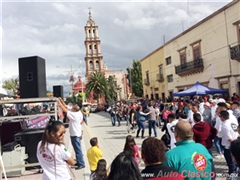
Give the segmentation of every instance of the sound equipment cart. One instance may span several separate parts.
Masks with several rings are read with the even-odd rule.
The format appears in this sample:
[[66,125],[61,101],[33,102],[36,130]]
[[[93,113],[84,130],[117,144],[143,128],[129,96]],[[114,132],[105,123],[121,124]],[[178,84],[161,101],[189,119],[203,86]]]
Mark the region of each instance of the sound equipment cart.
[[[22,169],[28,167],[34,167],[39,166],[39,164],[36,157],[34,157],[36,153],[36,148],[37,144],[41,138],[46,124],[49,118],[54,117],[57,121],[57,114],[58,102],[56,97],[48,97],[44,98],[32,98],[16,99],[0,100],[0,111],[4,111],[0,113],[0,157],[0,175],[0,180],[2,180],[2,173],[4,173],[4,178],[6,176],[5,169],[7,173],[13,169],[19,169],[23,171]],[[2,152],[2,145],[14,144],[12,141],[24,147],[25,145],[26,153],[21,151],[23,157],[18,158],[25,162],[16,163],[12,166],[6,167],[4,168],[4,164],[10,164],[8,163],[4,163],[1,158],[3,153],[8,153],[7,156],[12,160],[11,154],[17,154],[13,152],[15,148],[4,147],[4,149],[10,149],[9,152]],[[8,107],[9,104],[11,108]],[[31,138],[38,138],[34,139]],[[28,143],[33,142],[30,144]]]

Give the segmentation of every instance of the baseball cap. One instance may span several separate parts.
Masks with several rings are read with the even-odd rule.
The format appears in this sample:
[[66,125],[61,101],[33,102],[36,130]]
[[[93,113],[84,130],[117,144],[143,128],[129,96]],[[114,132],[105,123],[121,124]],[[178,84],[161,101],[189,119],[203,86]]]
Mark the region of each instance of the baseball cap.
[[210,107],[210,106],[209,102],[205,102],[204,105]]

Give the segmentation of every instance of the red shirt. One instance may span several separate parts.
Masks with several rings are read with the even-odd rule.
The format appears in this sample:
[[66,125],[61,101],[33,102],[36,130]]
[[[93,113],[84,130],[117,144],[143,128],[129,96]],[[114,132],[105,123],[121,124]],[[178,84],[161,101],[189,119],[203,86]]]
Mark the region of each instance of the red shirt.
[[214,127],[209,125],[208,123],[202,121],[197,123],[193,126],[194,137],[193,138],[195,142],[200,143],[206,147],[208,149],[212,148],[211,147],[211,143],[212,139],[214,139],[217,133],[217,131]]

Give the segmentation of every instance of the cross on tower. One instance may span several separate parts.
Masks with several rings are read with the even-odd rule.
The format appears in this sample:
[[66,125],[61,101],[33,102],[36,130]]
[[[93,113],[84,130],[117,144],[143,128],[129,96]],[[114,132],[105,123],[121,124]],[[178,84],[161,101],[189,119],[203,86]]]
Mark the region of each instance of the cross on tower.
[[91,7],[88,8],[90,13],[91,13]]

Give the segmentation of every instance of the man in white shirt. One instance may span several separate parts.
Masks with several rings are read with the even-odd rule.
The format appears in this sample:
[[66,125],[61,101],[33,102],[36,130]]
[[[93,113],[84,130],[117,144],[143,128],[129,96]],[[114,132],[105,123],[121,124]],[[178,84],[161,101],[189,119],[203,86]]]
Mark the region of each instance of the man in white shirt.
[[58,102],[60,107],[63,111],[63,112],[67,113],[67,116],[69,120],[69,129],[71,141],[73,147],[76,155],[77,166],[76,170],[80,169],[85,168],[85,163],[83,157],[82,149],[81,146],[82,128],[83,115],[80,110],[80,107],[76,104],[72,106],[71,110],[68,110],[66,105],[60,97]]
[[201,121],[203,121],[203,119],[202,115],[199,111],[198,109],[198,105],[197,104],[193,104],[192,106],[192,110],[191,110],[192,112],[191,116],[189,120],[189,122],[192,126],[192,128],[195,124],[193,116],[195,112],[196,113],[200,114],[201,118]]
[[202,99],[200,99],[199,110],[200,113],[203,114],[204,108],[204,103]]
[[231,118],[228,111],[224,110],[225,111],[220,111],[219,116],[222,122],[223,122],[222,127],[222,145],[224,148],[224,156],[228,166],[229,170],[229,174],[233,173],[236,169],[236,167],[235,163],[234,163],[231,155],[230,146],[231,142],[238,138],[238,128],[237,130],[238,125],[236,121],[236,120]]
[[217,135],[214,139],[214,144],[218,152],[218,155],[214,157],[216,158],[219,159],[221,158],[224,158],[223,152],[224,150],[221,144],[222,132],[221,133],[222,127],[222,122],[219,116],[218,115],[220,111],[225,109],[225,107],[218,106],[216,112],[217,112],[216,115],[215,125],[214,126],[217,130]]
[[187,118],[190,123],[192,116],[193,118],[192,105],[190,102],[188,105],[189,112],[188,113],[188,117]]
[[217,107],[216,100],[213,100],[211,101],[212,105],[211,110],[212,121],[215,125],[216,119],[216,111]]
[[174,135],[175,129],[175,127],[178,122],[178,120],[176,120],[176,118],[174,114],[170,114],[169,113],[168,118],[169,123],[167,123],[167,129],[170,136],[170,145],[171,149],[172,149],[177,146],[175,146],[176,140]]

